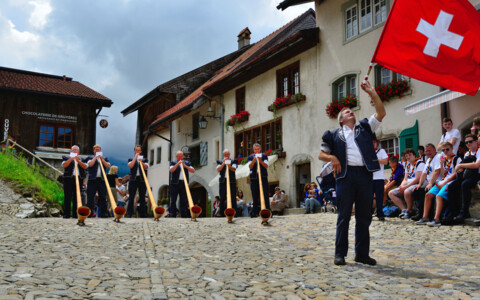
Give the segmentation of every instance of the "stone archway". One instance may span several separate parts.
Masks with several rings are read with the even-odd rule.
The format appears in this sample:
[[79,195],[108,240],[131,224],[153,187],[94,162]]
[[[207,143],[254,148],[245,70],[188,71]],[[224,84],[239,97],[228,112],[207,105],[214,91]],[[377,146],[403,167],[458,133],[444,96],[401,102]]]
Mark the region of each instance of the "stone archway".
[[212,188],[208,185],[208,181],[201,177],[196,175],[190,176],[190,184],[189,184],[192,196],[194,203],[202,208],[202,212],[200,217],[204,217],[208,216],[208,212],[210,207],[208,200],[212,198],[214,194]]
[[157,197],[157,204],[164,207],[164,208],[168,208],[170,201],[170,197],[169,186],[168,184],[164,184],[163,186],[162,184],[158,190]]
[[296,196],[290,199],[290,207],[300,207],[300,203],[304,197],[303,192],[303,188],[305,184],[312,181],[312,174],[311,174],[313,158],[311,155],[304,153],[300,153],[293,156],[290,161],[290,165],[292,166],[290,176],[291,180],[290,181],[291,194]]

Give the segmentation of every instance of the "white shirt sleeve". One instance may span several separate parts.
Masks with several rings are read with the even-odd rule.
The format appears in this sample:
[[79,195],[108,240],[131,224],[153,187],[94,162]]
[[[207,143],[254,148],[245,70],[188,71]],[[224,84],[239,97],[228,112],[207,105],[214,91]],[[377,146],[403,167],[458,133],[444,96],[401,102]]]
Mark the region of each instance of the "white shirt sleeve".
[[378,156],[377,154],[378,159],[384,159],[388,158],[388,155],[384,149],[380,149],[379,153],[378,151]]
[[370,118],[368,122],[371,128],[372,132],[375,132],[381,124],[381,121],[380,121],[375,118],[375,114],[373,114]]

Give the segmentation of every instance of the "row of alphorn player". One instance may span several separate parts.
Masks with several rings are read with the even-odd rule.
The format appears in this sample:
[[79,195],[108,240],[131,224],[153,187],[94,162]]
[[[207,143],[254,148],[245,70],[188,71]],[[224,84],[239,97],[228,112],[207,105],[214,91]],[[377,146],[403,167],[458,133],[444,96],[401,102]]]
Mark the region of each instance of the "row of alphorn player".
[[[95,205],[95,197],[98,192],[98,204],[102,215],[106,210],[106,192],[108,196],[114,216],[114,221],[119,222],[121,218],[127,214],[132,216],[134,199],[138,187],[140,198],[148,192],[155,221],[159,220],[165,213],[165,209],[157,205],[149,184],[145,171],[148,167],[148,162],[141,154],[141,145],[136,145],[134,149],[134,157],[129,159],[130,177],[129,189],[130,197],[127,209],[122,206],[117,206],[116,202],[109,185],[105,171],[110,165],[107,158],[103,157],[101,146],[97,145],[93,146],[93,154],[84,160],[79,159],[79,147],[75,145],[71,148],[70,157],[64,157],[62,165],[65,169],[64,178],[64,190],[65,194],[64,209],[70,213],[70,202],[73,202],[73,210],[77,212],[78,225],[85,226],[85,219],[91,215]],[[267,177],[268,157],[261,152],[260,144],[254,144],[254,153],[248,157],[248,165],[250,169],[251,186],[253,199],[252,216],[260,215],[263,225],[267,224],[272,214],[269,208],[268,195],[268,181]],[[176,154],[176,161],[170,162],[170,217],[176,217],[176,203],[177,195],[180,195],[180,212],[184,211],[187,203],[191,219],[196,220],[203,210],[193,203],[188,181],[188,173],[196,172],[189,162],[183,159],[183,152],[179,151]],[[217,161],[217,170],[219,174],[220,194],[222,207],[228,222],[232,223],[236,212],[234,208],[235,204],[232,200],[236,192],[235,181],[235,172],[238,162],[230,159],[230,154],[229,150],[223,150],[223,160]],[[80,178],[84,178],[84,171],[88,169],[87,206],[83,205],[81,198],[80,185]],[[139,199],[139,203],[145,205],[144,199]],[[76,196],[76,201],[72,200]],[[183,201],[186,197],[187,201]]]

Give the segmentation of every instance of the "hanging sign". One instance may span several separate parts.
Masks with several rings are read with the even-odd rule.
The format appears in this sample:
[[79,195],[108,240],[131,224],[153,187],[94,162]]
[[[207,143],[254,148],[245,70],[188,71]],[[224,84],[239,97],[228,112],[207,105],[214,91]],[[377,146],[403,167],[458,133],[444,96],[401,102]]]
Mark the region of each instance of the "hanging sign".
[[99,123],[101,128],[107,128],[108,126],[108,121],[105,119],[101,119]]

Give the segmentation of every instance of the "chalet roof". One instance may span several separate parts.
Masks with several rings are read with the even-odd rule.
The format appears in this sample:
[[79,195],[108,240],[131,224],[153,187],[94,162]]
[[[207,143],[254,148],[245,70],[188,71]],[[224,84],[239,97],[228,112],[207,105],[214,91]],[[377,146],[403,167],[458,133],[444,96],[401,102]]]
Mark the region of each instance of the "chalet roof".
[[0,90],[5,90],[18,91],[32,93],[37,93],[81,100],[87,100],[96,102],[106,107],[110,107],[113,103],[112,100],[93,90],[77,81],[73,81],[71,77],[53,75],[28,71],[3,67],[0,67]]
[[[311,8],[298,17],[256,43],[234,60],[214,74],[214,76],[205,82],[192,93],[173,107],[158,116],[154,122],[149,127],[153,127],[165,122],[170,121],[174,118],[179,116],[188,109],[192,108],[195,102],[203,98],[205,91],[216,89],[215,91],[220,90],[220,86],[232,80],[232,76],[243,71],[253,65],[259,60],[270,55],[280,47],[286,43],[290,43],[292,39],[302,38],[302,33],[306,30],[314,30],[316,33],[315,39],[318,43],[318,28],[315,27],[315,13]],[[240,80],[235,80],[237,85],[243,82]]]
[[211,77],[217,71],[236,58],[249,48],[245,47],[208,63],[173,79],[161,84],[123,110],[121,113],[125,116],[137,110],[148,103],[153,100],[162,93],[174,93],[179,101],[186,97],[197,89],[202,84]]
[[[283,0],[277,7],[277,9],[281,9],[284,10],[288,7],[311,2],[314,2],[314,0]],[[320,2],[323,2],[323,0],[320,0]]]

